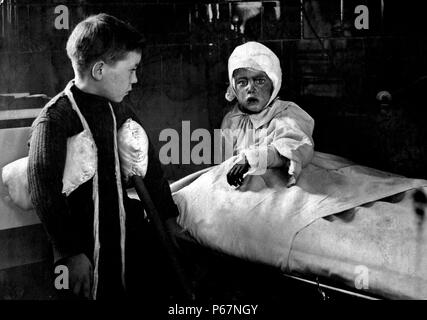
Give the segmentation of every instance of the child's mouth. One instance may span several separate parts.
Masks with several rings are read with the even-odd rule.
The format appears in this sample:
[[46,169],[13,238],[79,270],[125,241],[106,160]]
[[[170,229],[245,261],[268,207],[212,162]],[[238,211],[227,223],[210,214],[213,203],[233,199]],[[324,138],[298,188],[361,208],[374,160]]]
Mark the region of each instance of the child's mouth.
[[248,99],[246,100],[248,104],[254,104],[258,102],[258,99],[254,97],[248,97],[250,98],[246,98]]

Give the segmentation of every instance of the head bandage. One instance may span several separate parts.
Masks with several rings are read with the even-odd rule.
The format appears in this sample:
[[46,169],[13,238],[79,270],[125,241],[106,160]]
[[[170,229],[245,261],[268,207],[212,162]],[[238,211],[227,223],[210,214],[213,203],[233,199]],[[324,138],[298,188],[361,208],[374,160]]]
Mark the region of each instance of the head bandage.
[[228,62],[228,73],[230,85],[225,96],[228,101],[232,101],[236,98],[235,85],[233,77],[233,73],[236,69],[243,68],[250,68],[265,72],[272,82],[273,84],[273,92],[266,106],[267,106],[276,98],[281,87],[282,79],[282,73],[279,59],[270,49],[258,42],[249,42],[236,47],[230,56]]

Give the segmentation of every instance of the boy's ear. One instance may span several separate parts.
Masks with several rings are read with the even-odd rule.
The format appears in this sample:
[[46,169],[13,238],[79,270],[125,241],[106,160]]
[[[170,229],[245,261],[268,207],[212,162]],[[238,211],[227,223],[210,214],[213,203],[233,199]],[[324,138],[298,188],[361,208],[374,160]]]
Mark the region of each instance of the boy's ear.
[[105,65],[106,64],[102,61],[98,61],[92,66],[91,73],[92,77],[96,80],[101,80],[103,75],[103,69]]

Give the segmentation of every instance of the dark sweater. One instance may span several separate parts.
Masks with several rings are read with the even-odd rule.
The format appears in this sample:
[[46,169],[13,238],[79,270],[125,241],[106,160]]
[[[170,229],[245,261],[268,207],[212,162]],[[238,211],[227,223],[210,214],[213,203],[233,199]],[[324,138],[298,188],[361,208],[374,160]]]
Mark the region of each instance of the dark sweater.
[[[94,242],[93,233],[93,220],[92,179],[80,186],[67,197],[62,192],[62,180],[66,156],[67,139],[81,132],[83,128],[77,113],[73,110],[67,97],[62,93],[56,97],[51,105],[47,105],[33,124],[29,156],[28,176],[31,199],[53,245],[55,261],[68,256],[83,253],[92,259]],[[100,263],[108,263],[120,276],[120,230],[118,200],[114,163],[113,119],[108,105],[108,101],[101,97],[85,93],[73,86],[71,90],[78,106],[91,129],[98,151],[100,242],[101,246]],[[148,167],[144,181],[156,207],[163,220],[178,216],[178,210],[172,199],[170,189],[153,148],[150,142]],[[129,118],[141,122],[128,107],[121,104],[112,104],[117,122],[117,130]],[[130,200],[124,191],[124,200],[125,210],[128,211]]]

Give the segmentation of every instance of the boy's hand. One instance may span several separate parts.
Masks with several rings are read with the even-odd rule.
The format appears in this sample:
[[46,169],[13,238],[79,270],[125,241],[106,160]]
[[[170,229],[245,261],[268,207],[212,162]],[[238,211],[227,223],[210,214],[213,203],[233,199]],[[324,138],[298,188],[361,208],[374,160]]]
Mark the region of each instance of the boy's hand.
[[241,164],[237,163],[233,166],[227,174],[227,181],[230,185],[238,187],[239,186],[243,183],[243,175],[249,170],[250,166],[245,156],[245,163]]
[[77,255],[72,256],[62,259],[59,264],[67,266],[69,273],[69,283],[70,289],[76,296],[88,299],[92,298],[91,297],[92,277],[92,265],[90,261],[85,254],[82,253]]

